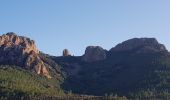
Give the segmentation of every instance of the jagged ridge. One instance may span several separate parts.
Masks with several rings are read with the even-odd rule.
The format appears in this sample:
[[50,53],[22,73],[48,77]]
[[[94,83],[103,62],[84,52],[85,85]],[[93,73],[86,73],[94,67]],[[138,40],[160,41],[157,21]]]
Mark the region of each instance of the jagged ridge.
[[17,36],[15,33],[11,32],[0,36],[0,64],[16,65],[30,70],[34,70],[37,74],[41,74],[49,78],[51,78],[50,73],[49,75],[48,69],[45,65],[44,63],[39,56],[39,51],[36,46],[34,41],[28,38],[21,36]]

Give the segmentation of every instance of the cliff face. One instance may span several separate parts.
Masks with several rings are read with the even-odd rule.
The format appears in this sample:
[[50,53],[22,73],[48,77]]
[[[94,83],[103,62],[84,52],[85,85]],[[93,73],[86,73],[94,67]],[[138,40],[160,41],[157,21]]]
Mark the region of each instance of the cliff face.
[[102,48],[98,46],[88,46],[85,51],[85,54],[83,56],[83,61],[88,62],[93,62],[102,60],[106,59],[106,50],[105,50]]
[[139,53],[152,52],[156,52],[167,51],[165,46],[164,45],[159,43],[155,38],[132,38],[134,39],[130,39],[119,44],[115,47],[114,47],[109,51],[112,52],[116,52],[127,51],[131,51],[135,50]]
[[0,37],[0,64],[7,64],[20,66],[27,69],[32,70],[34,70],[37,74],[41,74],[49,78],[51,78],[51,76],[50,76],[46,66],[45,65],[45,64],[41,59],[39,56],[39,51],[36,46],[34,41],[28,38],[22,36],[18,36],[14,33],[10,32],[10,33],[5,34],[1,36]]
[[[165,87],[167,83],[170,78],[168,79],[166,75],[169,75],[170,71],[170,53],[166,49],[164,45],[159,43],[155,38],[134,38],[123,42],[114,47],[109,51],[107,51],[98,46],[90,46],[86,48],[85,54],[81,57],[84,61],[80,61],[75,57],[64,58],[64,57],[56,58],[56,62],[60,62],[64,67],[68,73],[65,81],[62,86],[67,90],[71,90],[76,93],[83,93],[95,95],[102,95],[106,93],[117,93],[121,95],[128,95],[132,93],[138,93],[138,91],[148,90],[148,88],[155,88],[152,90],[159,89],[156,91],[162,91],[162,89],[167,89]],[[167,81],[164,83],[162,83],[162,79]],[[75,74],[69,73],[71,72],[77,72]]]

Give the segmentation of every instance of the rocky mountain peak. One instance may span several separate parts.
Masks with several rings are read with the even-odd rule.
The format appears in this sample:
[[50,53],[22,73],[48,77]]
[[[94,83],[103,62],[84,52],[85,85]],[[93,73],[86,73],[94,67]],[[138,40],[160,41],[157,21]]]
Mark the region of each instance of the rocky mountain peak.
[[34,41],[29,38],[21,36],[19,36],[12,32],[10,32],[1,36],[0,37],[0,64],[6,64],[15,65],[23,67],[27,69],[34,70],[37,74],[41,74],[47,76],[49,79],[50,77],[49,73],[47,69],[47,68],[44,63],[39,56],[39,51],[36,46]]
[[167,51],[164,45],[159,43],[155,38],[132,38],[134,39],[130,39],[121,43],[117,45],[109,51],[112,51],[110,52],[119,51],[125,51],[136,50],[140,50],[137,52],[142,52],[153,51],[151,52],[156,51],[154,52],[163,51]]
[[83,61],[87,62],[91,62],[98,61],[106,59],[106,50],[105,50],[102,48],[98,46],[88,46],[85,51],[85,54],[83,56]]
[[21,36],[17,36],[15,33],[12,32],[5,34],[1,36],[0,37],[0,45],[6,47],[20,47],[21,48],[22,46],[23,50],[22,52],[25,53],[31,53],[29,52],[33,51],[38,54],[39,52],[39,50],[37,49],[34,41],[29,39],[30,38],[28,38]]

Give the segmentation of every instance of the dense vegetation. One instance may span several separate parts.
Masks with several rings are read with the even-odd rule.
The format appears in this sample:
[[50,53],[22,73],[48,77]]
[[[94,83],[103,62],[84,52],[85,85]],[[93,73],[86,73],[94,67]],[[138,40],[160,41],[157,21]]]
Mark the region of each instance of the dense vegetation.
[[97,96],[79,95],[73,94],[71,91],[65,92],[59,87],[59,82],[55,79],[47,79],[46,77],[38,75],[34,73],[20,68],[16,66],[2,65],[0,67],[0,100],[35,100],[33,99],[40,100],[59,100],[57,99],[66,100],[85,100],[83,99],[90,100],[127,100],[127,98],[125,97],[120,97],[116,95],[106,95],[102,97],[101,96]]
[[[53,100],[57,99],[78,100],[125,100],[129,99],[140,100],[157,99],[170,100],[170,54],[163,45],[158,43],[155,39],[151,39],[152,41],[145,39],[132,39],[133,41],[126,43],[122,43],[116,47],[108,51],[102,52],[100,48],[100,50],[95,48],[94,52],[98,52],[94,56],[93,53],[90,53],[89,58],[93,55],[95,59],[95,57],[98,58],[100,54],[106,55],[106,58],[99,60],[95,60],[88,62],[82,59],[86,56],[80,56],[76,57],[68,55],[69,56],[56,57],[41,53],[38,55],[45,64],[49,74],[53,78],[49,79],[43,75],[39,75],[35,73],[34,69],[29,70],[24,67],[20,67],[11,65],[1,65],[5,63],[0,63],[0,99],[12,99],[10,100],[19,99],[32,99]],[[136,40],[139,42],[136,45]]]
[[59,83],[56,79],[47,79],[47,78],[36,74],[20,68],[15,66],[2,65],[1,67],[0,65],[0,97],[3,98],[23,98],[28,98],[30,97],[43,95],[46,96],[61,96],[65,95],[64,91],[58,86],[56,86],[60,84]]
[[66,79],[62,85],[63,88],[67,90],[71,90],[76,93],[83,94],[102,95],[116,94],[120,96],[125,96],[129,98],[137,98],[141,99],[156,98],[166,99],[170,97],[170,92],[169,94],[170,88],[170,57],[168,52],[156,52],[140,53],[136,54],[133,52],[117,52],[113,54],[109,57],[109,58],[103,61],[88,63],[80,61],[82,60],[77,61],[77,57],[55,58],[56,62],[60,63],[61,64],[67,69],[76,63],[81,67],[81,70],[75,75],[68,75]]

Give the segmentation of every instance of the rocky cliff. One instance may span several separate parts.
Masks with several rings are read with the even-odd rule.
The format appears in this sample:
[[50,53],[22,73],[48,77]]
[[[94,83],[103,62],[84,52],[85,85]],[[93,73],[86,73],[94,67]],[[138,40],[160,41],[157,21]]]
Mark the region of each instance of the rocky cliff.
[[[163,44],[161,44],[154,38],[134,38],[123,42],[114,47],[108,52],[100,47],[98,46],[91,46],[87,47],[85,53],[81,58],[83,58],[83,62],[78,60],[74,57],[67,58],[61,57],[60,59],[56,57],[56,61],[59,62],[61,61],[61,64],[65,65],[64,69],[67,69],[68,75],[66,79],[62,85],[66,90],[71,90],[76,93],[83,93],[95,95],[102,95],[106,93],[116,93],[120,95],[128,95],[132,93],[136,94],[137,93],[142,90],[148,89],[155,91],[162,91],[162,89],[170,89],[167,84],[169,79],[167,77],[170,72],[170,55]],[[166,83],[162,83],[162,79],[167,81],[164,82]],[[70,73],[68,72],[76,72],[76,74]]]
[[164,45],[159,43],[155,38],[132,38],[134,39],[130,39],[119,44],[114,47],[109,51],[111,52],[115,52],[128,51],[132,51],[136,50],[136,52],[140,53],[144,52],[142,53],[147,52],[156,52],[167,51],[165,46]]
[[48,69],[45,65],[45,64],[41,59],[39,56],[39,51],[36,46],[34,41],[28,38],[21,36],[17,36],[15,33],[11,32],[0,36],[0,64],[16,65],[27,69],[35,71],[38,75],[39,74],[43,75],[49,78],[51,78],[51,76],[49,74]]
[[83,56],[83,61],[88,62],[93,62],[102,60],[106,59],[106,50],[105,50],[102,48],[98,46],[88,46],[85,51],[85,54]]

